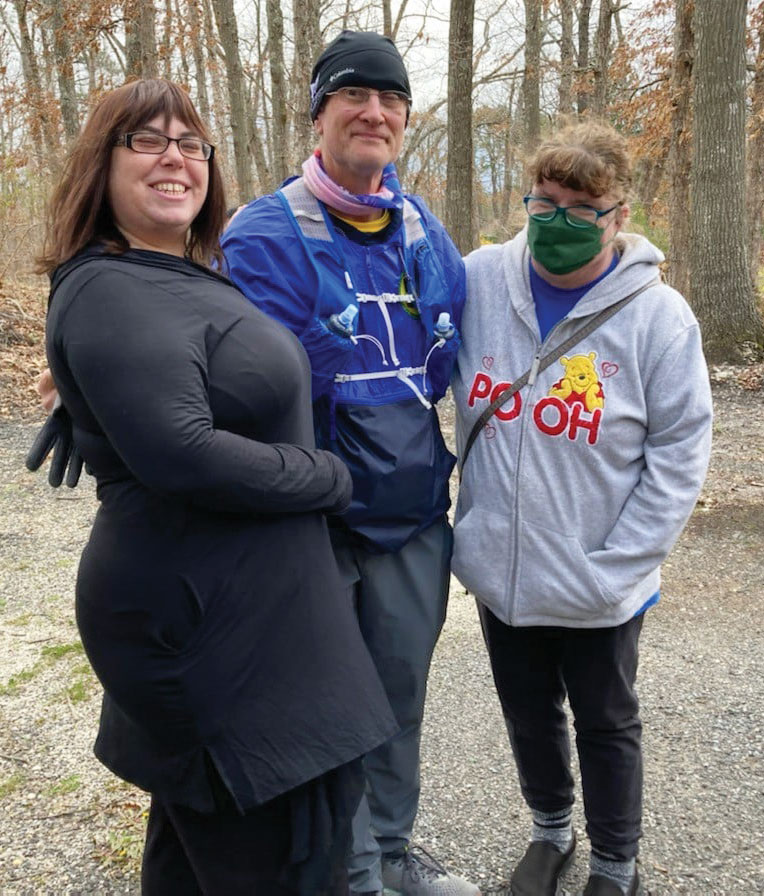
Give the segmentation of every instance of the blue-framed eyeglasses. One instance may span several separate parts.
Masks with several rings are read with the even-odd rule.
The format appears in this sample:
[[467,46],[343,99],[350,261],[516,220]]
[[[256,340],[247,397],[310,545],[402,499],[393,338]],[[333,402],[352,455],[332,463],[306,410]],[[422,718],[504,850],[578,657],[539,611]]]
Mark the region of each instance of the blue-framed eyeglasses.
[[523,201],[528,215],[538,221],[549,223],[559,214],[562,214],[566,222],[573,227],[586,227],[597,224],[600,218],[608,214],[620,206],[620,202],[603,211],[587,205],[581,205],[566,207],[559,207],[552,201],[546,198],[534,196],[530,194],[524,197]]

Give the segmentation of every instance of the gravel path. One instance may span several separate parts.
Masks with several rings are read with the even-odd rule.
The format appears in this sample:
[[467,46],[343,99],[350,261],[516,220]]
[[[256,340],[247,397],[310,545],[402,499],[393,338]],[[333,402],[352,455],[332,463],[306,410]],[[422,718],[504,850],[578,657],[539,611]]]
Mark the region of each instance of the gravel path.
[[[764,394],[723,382],[715,384],[717,416],[711,474],[697,511],[664,570],[663,600],[647,617],[643,635],[639,686],[645,730],[645,812],[640,871],[649,894],[764,894]],[[99,691],[80,648],[73,622],[72,593],[78,558],[96,506],[91,481],[74,491],[51,491],[43,478],[23,471],[23,455],[35,428],[28,425],[0,423],[0,807],[0,894],[135,894],[146,797],[103,771],[91,754],[99,705]],[[505,879],[524,850],[528,825],[471,600],[454,581],[448,620],[436,653],[429,691],[423,743],[423,793],[416,837],[438,858],[487,888]],[[579,892],[586,878],[586,847],[566,880],[566,893]],[[578,800],[573,822],[583,840],[583,814]]]

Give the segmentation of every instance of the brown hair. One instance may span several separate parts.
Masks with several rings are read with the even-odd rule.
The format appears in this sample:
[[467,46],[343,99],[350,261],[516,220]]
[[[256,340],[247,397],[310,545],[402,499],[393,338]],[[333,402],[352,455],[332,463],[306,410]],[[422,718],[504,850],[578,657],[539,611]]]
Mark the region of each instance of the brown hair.
[[596,197],[611,193],[620,201],[626,199],[631,183],[631,166],[625,138],[610,126],[603,123],[587,121],[565,127],[539,146],[528,167],[532,186],[544,179],[556,182],[567,188],[587,192]]
[[[177,118],[209,143],[208,133],[187,93],[178,84],[162,79],[145,79],[128,83],[105,94],[95,106],[69,154],[60,180],[49,203],[44,248],[37,261],[39,273],[48,273],[89,245],[96,243],[104,245],[107,252],[118,254],[128,250],[128,243],[115,224],[107,193],[107,187],[113,147],[117,137],[141,127],[155,117]],[[209,162],[209,182],[205,202],[190,227],[187,244],[187,256],[197,262],[207,265],[214,261],[222,265],[223,259],[218,239],[225,223],[226,205],[221,175],[214,156]]]

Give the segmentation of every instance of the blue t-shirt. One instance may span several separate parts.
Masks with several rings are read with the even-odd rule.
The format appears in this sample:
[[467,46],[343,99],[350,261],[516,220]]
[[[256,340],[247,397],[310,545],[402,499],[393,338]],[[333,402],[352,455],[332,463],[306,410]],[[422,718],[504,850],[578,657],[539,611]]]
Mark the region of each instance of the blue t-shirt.
[[619,260],[618,254],[614,252],[612,261],[607,270],[594,280],[581,286],[570,289],[562,288],[553,285],[544,280],[535,270],[529,260],[530,282],[537,318],[539,325],[542,342],[555,325],[569,313],[584,294],[614,270]]

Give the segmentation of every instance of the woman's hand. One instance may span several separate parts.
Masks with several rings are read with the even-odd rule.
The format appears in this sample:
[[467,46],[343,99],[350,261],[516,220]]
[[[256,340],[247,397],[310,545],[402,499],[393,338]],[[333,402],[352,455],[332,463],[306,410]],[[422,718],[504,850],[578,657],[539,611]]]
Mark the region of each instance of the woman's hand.
[[36,385],[37,391],[40,397],[41,403],[46,412],[51,413],[56,405],[56,400],[58,397],[58,392],[50,369],[46,368],[39,376]]

